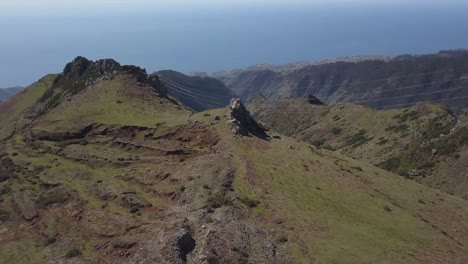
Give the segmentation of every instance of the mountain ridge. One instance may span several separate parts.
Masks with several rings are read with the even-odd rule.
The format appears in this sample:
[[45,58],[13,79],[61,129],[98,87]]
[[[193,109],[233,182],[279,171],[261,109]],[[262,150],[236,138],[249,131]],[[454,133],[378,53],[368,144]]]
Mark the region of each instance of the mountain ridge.
[[357,103],[380,109],[385,108],[400,108],[410,106],[422,101],[447,103],[457,114],[466,107],[465,102],[468,95],[468,50],[452,50],[426,55],[401,55],[386,61],[382,60],[365,60],[354,62],[344,62],[340,61],[316,65],[309,65],[290,71],[278,71],[268,68],[251,70],[247,69],[217,77],[224,81],[228,87],[245,101],[249,100],[257,93],[261,93],[269,99],[292,98],[301,97],[308,93],[312,94],[328,104],[337,103]]
[[[279,137],[258,125],[239,100],[233,100],[230,107],[196,113],[167,96],[163,85],[140,68],[132,67],[127,70],[112,61],[91,62],[80,57],[58,75],[46,76],[0,106],[0,162],[0,221],[2,228],[0,243],[0,258],[8,263],[90,263],[97,262],[120,263],[338,263],[347,262],[370,263],[462,263],[467,254],[468,232],[468,211],[465,200],[408,180],[369,164],[283,136]],[[259,131],[266,133],[267,137],[258,138]]]

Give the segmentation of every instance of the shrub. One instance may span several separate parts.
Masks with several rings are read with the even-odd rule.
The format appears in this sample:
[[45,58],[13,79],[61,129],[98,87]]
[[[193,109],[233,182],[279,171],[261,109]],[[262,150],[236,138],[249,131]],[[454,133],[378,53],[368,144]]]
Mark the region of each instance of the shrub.
[[139,208],[135,206],[133,207],[131,207],[129,211],[132,215],[133,214],[139,212]]
[[45,208],[52,204],[57,203],[63,203],[67,202],[69,198],[67,194],[63,192],[59,191],[53,191],[48,193],[42,194],[40,195],[37,201],[37,204],[39,208]]
[[220,193],[217,193],[210,196],[207,201],[208,207],[210,209],[219,208],[223,206],[231,205],[232,203],[231,199]]
[[10,218],[10,214],[6,211],[0,209],[0,221],[8,221]]
[[352,145],[356,147],[364,144],[372,139],[373,138],[368,138],[366,135],[367,130],[359,130],[359,132],[352,137],[347,140],[347,145]]
[[244,204],[251,208],[253,208],[257,207],[260,203],[260,202],[254,199],[246,197],[245,197],[241,199],[240,199]]
[[384,138],[380,138],[380,140],[376,143],[379,145],[383,145],[387,143],[388,143],[388,139]]
[[207,257],[207,260],[208,264],[218,264],[219,262],[218,258],[215,256],[211,255]]
[[397,157],[392,157],[384,162],[377,165],[379,167],[385,170],[395,172],[397,171],[399,167],[401,162],[399,158]]
[[65,256],[67,258],[71,258],[76,257],[81,255],[83,253],[80,250],[75,248],[76,249],[72,249],[67,252]]
[[336,127],[332,129],[332,133],[335,135],[337,135],[341,133],[342,131],[342,129],[340,128],[336,128]]
[[312,142],[312,146],[313,145],[317,147],[320,147],[321,146],[325,143],[325,139],[318,139],[320,140],[316,140]]

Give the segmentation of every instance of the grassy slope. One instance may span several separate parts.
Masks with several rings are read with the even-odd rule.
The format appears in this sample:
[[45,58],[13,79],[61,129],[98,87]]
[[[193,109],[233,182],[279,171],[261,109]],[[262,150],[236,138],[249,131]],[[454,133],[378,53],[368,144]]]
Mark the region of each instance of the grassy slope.
[[39,130],[54,131],[67,131],[76,129],[94,123],[155,127],[159,123],[179,124],[187,119],[190,111],[186,110],[180,110],[184,107],[177,107],[166,99],[160,98],[153,94],[149,87],[136,86],[132,76],[128,75],[122,75],[113,80],[102,82],[94,86],[88,88],[83,92],[75,96],[72,101],[65,102],[55,108],[46,116],[39,121],[35,128]]
[[37,82],[33,84],[28,87],[23,91],[17,95],[11,98],[0,106],[0,139],[2,139],[9,136],[16,125],[21,125],[23,120],[21,114],[25,113],[28,108],[32,107],[43,94],[52,84],[56,76],[51,74],[46,76]]
[[[279,132],[313,144],[319,147],[334,150],[342,154],[377,165],[405,176],[413,169],[421,170],[427,177],[420,177],[418,180],[451,193],[455,193],[461,196],[465,196],[467,187],[462,174],[466,169],[463,165],[466,161],[466,129],[468,123],[460,118],[454,134],[448,135],[457,122],[447,111],[444,107],[437,105],[420,105],[412,108],[381,111],[357,105],[348,104],[344,105],[324,106],[311,105],[301,99],[287,99],[269,103],[255,102],[249,106],[256,117],[272,129]],[[432,157],[432,149],[438,149],[438,157]],[[446,135],[440,139],[441,134]],[[451,170],[450,167],[458,170]]]
[[[242,182],[257,195],[265,209],[260,218],[272,228],[285,228],[289,241],[288,246],[296,255],[301,263],[310,263],[311,258],[317,263],[406,263],[419,261],[428,263],[432,257],[444,260],[466,258],[468,252],[441,232],[446,232],[462,244],[466,244],[468,227],[465,222],[468,215],[466,201],[401,178],[379,169],[332,153],[313,150],[308,146],[288,138],[283,140],[275,140],[271,143],[259,142],[255,140],[235,141],[236,151],[248,168]],[[279,226],[274,223],[275,218],[285,222]]]

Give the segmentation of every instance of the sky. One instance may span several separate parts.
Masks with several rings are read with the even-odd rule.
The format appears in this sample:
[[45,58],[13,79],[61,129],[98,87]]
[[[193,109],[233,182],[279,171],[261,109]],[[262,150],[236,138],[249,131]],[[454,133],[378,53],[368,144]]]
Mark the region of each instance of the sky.
[[180,7],[215,6],[250,6],[254,5],[269,6],[290,6],[294,5],[301,6],[352,5],[370,5],[377,6],[382,5],[391,6],[414,5],[418,6],[439,5],[454,5],[465,4],[467,0],[13,0],[0,0],[0,7],[13,9],[20,8],[26,8],[30,9],[39,8],[56,8],[97,7],[105,8],[110,6],[115,7],[126,7],[130,6],[137,7]]
[[211,72],[240,68],[259,63],[286,63],[300,61],[311,61],[344,56],[363,55],[386,55],[434,53],[446,49],[468,48],[468,1],[450,0],[441,1],[429,0],[358,0],[286,0],[155,0],[92,0],[69,1],[65,0],[0,0],[0,87],[25,86],[47,74],[60,72],[66,63],[80,55],[94,60],[102,58],[113,58],[123,64],[134,64],[145,68],[150,72],[166,69],[172,69],[184,72],[202,71]]

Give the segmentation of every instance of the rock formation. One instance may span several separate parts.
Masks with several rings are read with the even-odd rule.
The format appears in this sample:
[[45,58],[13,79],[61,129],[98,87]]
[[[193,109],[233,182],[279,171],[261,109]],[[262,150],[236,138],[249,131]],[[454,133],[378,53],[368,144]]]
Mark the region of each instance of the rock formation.
[[255,121],[252,117],[250,113],[241,102],[240,98],[233,98],[230,102],[228,109],[229,111],[228,116],[229,118],[228,123],[232,132],[236,135],[240,135],[245,136],[252,135],[256,136],[260,138],[268,138],[267,134],[265,133],[266,129]]

